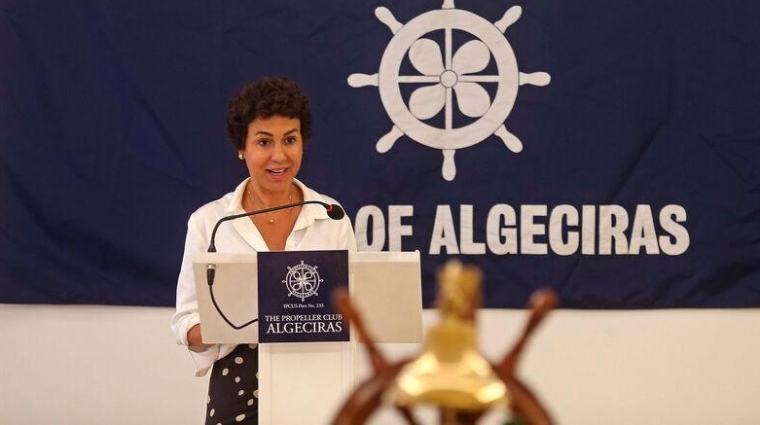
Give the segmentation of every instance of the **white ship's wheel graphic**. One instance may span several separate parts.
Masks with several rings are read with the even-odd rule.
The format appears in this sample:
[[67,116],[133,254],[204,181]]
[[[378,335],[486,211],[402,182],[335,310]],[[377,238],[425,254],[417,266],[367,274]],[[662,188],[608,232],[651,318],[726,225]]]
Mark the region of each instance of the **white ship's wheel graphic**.
[[[399,22],[387,8],[380,7],[374,12],[378,19],[390,28],[394,35],[384,52],[378,73],[371,75],[355,73],[347,79],[351,87],[377,86],[384,106],[394,124],[393,128],[376,143],[376,150],[381,153],[388,152],[403,134],[427,147],[443,150],[442,176],[450,182],[456,175],[454,156],[456,150],[477,144],[493,134],[502,139],[508,149],[516,154],[523,150],[523,145],[519,138],[509,132],[503,124],[513,108],[519,86],[526,84],[544,86],[550,83],[550,75],[545,72],[524,73],[519,71],[513,49],[503,34],[507,28],[518,20],[522,12],[521,6],[510,7],[499,21],[492,23],[473,13],[455,8],[453,0],[445,0],[441,9],[423,13],[404,25]],[[452,38],[454,31],[465,31],[477,38],[462,45],[454,53]],[[456,105],[461,113],[477,120],[461,127],[454,127],[454,92],[457,99]],[[408,53],[412,66],[422,75],[400,75],[401,64]],[[403,100],[401,84],[427,84],[412,91],[408,106]],[[444,110],[444,128],[439,128],[423,122]],[[444,33],[443,50],[438,43],[423,36],[441,29]],[[488,66],[492,55],[495,60],[497,75],[484,75],[480,73]],[[481,83],[497,83],[496,91],[492,100]]]
[[289,292],[288,296],[295,296],[303,301],[307,298],[318,294],[319,285],[324,281],[320,277],[317,271],[318,266],[313,266],[305,264],[302,260],[301,263],[292,267],[288,267],[288,272],[285,279],[281,281],[286,285]]

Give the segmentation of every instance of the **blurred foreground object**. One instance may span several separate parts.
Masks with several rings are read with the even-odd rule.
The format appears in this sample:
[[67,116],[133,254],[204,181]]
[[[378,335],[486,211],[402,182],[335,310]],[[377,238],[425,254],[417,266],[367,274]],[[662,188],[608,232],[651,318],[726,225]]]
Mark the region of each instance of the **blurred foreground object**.
[[368,335],[362,319],[345,292],[336,293],[335,299],[339,309],[349,320],[364,343],[373,369],[373,375],[357,387],[337,413],[334,425],[357,425],[365,423],[382,402],[393,403],[409,424],[417,424],[411,409],[418,406],[437,406],[440,410],[440,423],[446,425],[475,424],[487,410],[511,408],[515,420],[528,425],[552,424],[551,417],[532,392],[515,374],[517,363],[528,339],[546,316],[557,304],[557,297],[551,289],[542,289],[535,292],[529,301],[530,314],[529,319],[519,339],[499,364],[491,364],[478,352],[475,331],[475,314],[481,303],[481,271],[473,266],[464,266],[456,261],[449,261],[438,275],[439,292],[437,304],[442,317],[439,324],[430,329],[423,346],[423,351],[418,357],[391,363],[379,352],[372,337]]

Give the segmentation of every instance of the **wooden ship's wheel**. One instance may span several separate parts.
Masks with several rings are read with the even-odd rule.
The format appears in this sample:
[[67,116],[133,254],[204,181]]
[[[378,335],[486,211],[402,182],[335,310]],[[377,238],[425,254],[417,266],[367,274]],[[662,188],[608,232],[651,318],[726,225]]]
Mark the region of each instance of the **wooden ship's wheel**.
[[378,349],[372,337],[367,331],[361,316],[344,290],[335,294],[335,301],[340,311],[352,324],[366,347],[373,372],[372,376],[360,384],[346,400],[334,418],[334,425],[363,425],[383,402],[391,402],[408,424],[417,424],[412,408],[423,405],[439,407],[440,423],[447,425],[474,425],[485,412],[497,408],[510,408],[516,423],[528,425],[546,425],[554,423],[547,410],[529,388],[516,374],[517,364],[528,340],[545,317],[557,304],[557,297],[552,290],[542,289],[533,294],[529,303],[529,319],[516,343],[498,364],[489,363],[477,350],[474,326],[475,314],[480,305],[481,289],[481,272],[474,267],[465,267],[457,262],[449,262],[438,276],[439,292],[437,303],[442,316],[441,323],[430,329],[419,357],[389,362]]

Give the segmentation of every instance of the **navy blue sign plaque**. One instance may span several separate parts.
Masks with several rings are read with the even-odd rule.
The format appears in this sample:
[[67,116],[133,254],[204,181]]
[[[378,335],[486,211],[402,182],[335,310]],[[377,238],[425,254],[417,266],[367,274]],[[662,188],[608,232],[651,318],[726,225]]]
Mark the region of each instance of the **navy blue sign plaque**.
[[300,251],[262,252],[258,253],[258,278],[259,338],[260,343],[285,342],[304,342],[349,341],[349,328],[347,323],[333,305],[331,299],[334,289],[348,286],[348,252],[344,250],[334,251]]

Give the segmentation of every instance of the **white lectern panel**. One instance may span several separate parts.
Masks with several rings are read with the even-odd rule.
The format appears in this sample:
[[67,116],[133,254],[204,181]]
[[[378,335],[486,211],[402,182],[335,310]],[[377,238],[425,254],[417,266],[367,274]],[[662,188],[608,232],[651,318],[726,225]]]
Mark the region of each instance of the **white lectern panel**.
[[229,320],[236,326],[240,326],[258,317],[258,308],[257,263],[255,254],[201,253],[196,253],[193,258],[196,286],[202,330],[203,339],[205,343],[215,344],[220,343],[253,343],[258,342],[258,325],[254,323],[242,329],[237,330],[229,326],[216,310],[211,299],[206,272],[208,264],[215,264],[215,277],[213,286],[214,296],[220,309]]

